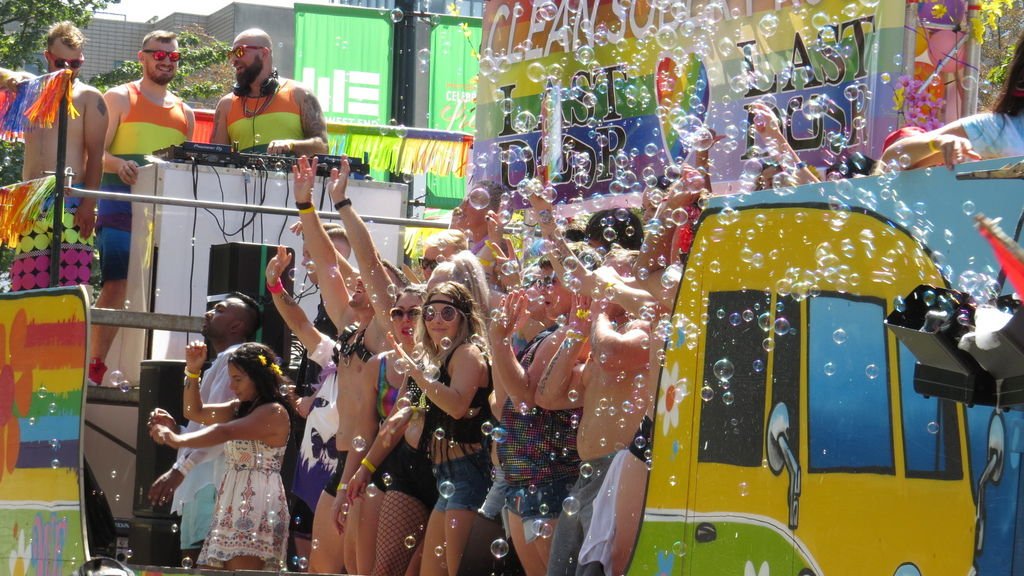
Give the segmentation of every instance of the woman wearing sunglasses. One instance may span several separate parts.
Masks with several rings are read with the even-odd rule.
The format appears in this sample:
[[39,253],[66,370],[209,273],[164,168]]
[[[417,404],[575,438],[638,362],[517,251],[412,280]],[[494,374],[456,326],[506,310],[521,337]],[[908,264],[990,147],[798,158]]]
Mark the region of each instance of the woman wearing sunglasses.
[[427,524],[420,575],[425,576],[456,576],[477,509],[483,502],[490,485],[490,464],[483,446],[484,434],[481,427],[489,418],[488,398],[492,389],[483,324],[476,304],[465,287],[455,282],[444,282],[428,291],[417,336],[422,363],[417,362],[396,342],[391,343],[406,364],[411,365],[409,386],[422,390],[413,413],[423,420],[419,448],[430,455],[439,496]]

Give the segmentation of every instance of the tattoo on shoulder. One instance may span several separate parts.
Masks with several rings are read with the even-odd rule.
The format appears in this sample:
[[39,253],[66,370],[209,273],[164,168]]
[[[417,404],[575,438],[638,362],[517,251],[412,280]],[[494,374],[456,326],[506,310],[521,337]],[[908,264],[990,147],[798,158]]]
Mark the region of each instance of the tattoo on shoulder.
[[301,120],[305,137],[322,137],[326,142],[326,121],[322,109],[316,96],[310,92],[306,91],[302,100],[301,111]]
[[102,97],[97,99],[97,110],[100,116],[106,117],[108,113],[108,109],[106,103]]

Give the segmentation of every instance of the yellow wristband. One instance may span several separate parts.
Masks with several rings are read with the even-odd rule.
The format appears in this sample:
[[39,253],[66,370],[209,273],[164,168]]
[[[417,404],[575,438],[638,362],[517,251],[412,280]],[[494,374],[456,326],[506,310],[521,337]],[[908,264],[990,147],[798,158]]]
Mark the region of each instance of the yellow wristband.
[[303,208],[298,210],[299,214],[306,214],[315,212],[316,210],[314,206],[311,206],[307,208]]
[[367,458],[362,458],[361,465],[365,467],[371,474],[375,473],[377,471],[377,467],[372,464]]
[[339,481],[339,484],[337,485],[336,490],[338,493],[345,492],[347,489],[347,484],[343,482]]
[[186,369],[184,372],[185,377],[190,379],[194,379],[197,380],[201,378],[201,373],[192,373],[190,372]]

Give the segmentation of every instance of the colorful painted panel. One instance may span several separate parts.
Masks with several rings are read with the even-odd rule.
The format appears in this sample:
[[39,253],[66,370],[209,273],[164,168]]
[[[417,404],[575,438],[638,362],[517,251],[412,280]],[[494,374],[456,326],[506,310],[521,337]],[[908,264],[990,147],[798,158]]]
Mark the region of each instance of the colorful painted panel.
[[[745,134],[746,105],[760,98],[792,118],[785,135],[803,160],[813,165],[829,165],[840,150],[860,151],[877,158],[883,138],[896,126],[892,79],[898,75],[903,38],[904,5],[900,2],[827,0],[811,3],[792,3],[773,0],[731,0],[727,2],[621,2],[617,0],[541,1],[500,0],[487,3],[480,67],[475,168],[476,180],[490,179],[511,187],[535,175],[540,151],[541,103],[547,90],[561,90],[561,145],[564,151],[563,171],[552,177],[562,203],[581,197],[630,195],[643,189],[643,181],[663,175],[666,166],[710,148],[716,183],[738,179],[755,143]],[[726,139],[714,145],[715,134]]]
[[88,300],[83,289],[76,287],[0,295],[0,535],[0,575],[62,576],[75,570],[86,558],[79,472],[81,464],[81,440],[88,318]]

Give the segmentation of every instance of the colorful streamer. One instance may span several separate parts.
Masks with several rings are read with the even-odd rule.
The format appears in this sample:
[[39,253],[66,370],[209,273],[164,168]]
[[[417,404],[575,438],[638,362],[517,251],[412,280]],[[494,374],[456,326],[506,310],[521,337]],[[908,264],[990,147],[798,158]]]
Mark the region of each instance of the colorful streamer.
[[414,129],[329,123],[328,131],[329,145],[332,152],[358,158],[367,157],[372,168],[407,174],[433,174],[439,176],[465,176],[473,137],[465,133],[423,129]]
[[60,70],[22,82],[16,91],[0,91],[0,139],[10,141],[23,139],[26,132],[32,128],[51,128],[56,121],[62,97],[67,95],[69,119],[77,118],[79,114],[72,103],[73,83],[72,70]]
[[17,246],[20,236],[27,232],[32,226],[52,205],[52,198],[55,186],[55,176],[46,177],[22,182],[0,188],[0,245],[12,248]]

